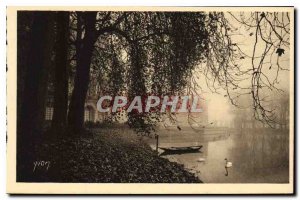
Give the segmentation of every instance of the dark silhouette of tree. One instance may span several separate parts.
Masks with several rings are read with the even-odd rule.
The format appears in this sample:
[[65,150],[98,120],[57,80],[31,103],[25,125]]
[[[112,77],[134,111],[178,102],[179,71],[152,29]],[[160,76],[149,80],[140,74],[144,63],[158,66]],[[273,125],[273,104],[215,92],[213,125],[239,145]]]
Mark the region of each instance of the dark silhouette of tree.
[[[18,32],[23,31],[21,25],[23,20],[27,25],[25,27],[29,33],[28,34],[29,42],[27,48],[23,50],[28,52],[27,59],[18,59],[18,68],[24,66],[26,71],[25,71],[23,79],[19,79],[24,83],[24,87],[21,93],[18,97],[21,98],[22,105],[18,117],[18,129],[17,138],[18,150],[17,148],[18,156],[17,158],[18,162],[17,168],[22,171],[25,168],[29,168],[32,166],[28,163],[34,159],[34,152],[32,149],[34,145],[38,142],[37,138],[40,137],[43,129],[45,112],[46,95],[48,80],[48,75],[51,58],[52,48],[54,43],[53,16],[51,12],[44,12],[34,12],[30,17],[31,23],[27,23],[25,14],[18,15]],[[20,33],[18,36],[18,47],[22,46],[23,38]],[[21,175],[26,176],[26,174],[18,173]]]
[[[174,95],[178,94],[193,95],[199,95],[201,87],[195,77],[206,80],[207,85],[212,92],[219,93],[228,98],[232,104],[237,106],[237,99],[241,96],[255,93],[253,100],[256,117],[262,121],[271,124],[273,121],[271,112],[264,104],[264,99],[258,95],[260,89],[265,87],[270,89],[275,88],[276,81],[268,85],[268,75],[262,70],[263,60],[271,52],[267,51],[261,55],[262,60],[258,66],[250,70],[242,67],[244,59],[249,58],[256,60],[258,55],[254,54],[249,56],[242,51],[239,44],[232,42],[232,36],[237,28],[232,25],[228,19],[232,13],[212,12],[208,13],[194,12],[92,12],[77,13],[76,18],[77,29],[74,33],[74,42],[76,46],[77,64],[74,87],[69,114],[69,121],[71,126],[76,125],[79,131],[83,125],[83,108],[89,82],[87,72],[90,71],[89,62],[93,67],[93,73],[97,71],[101,74],[97,76],[100,82],[97,88],[103,90],[98,93],[104,94],[103,88],[110,88],[105,90],[124,92],[131,98],[137,95],[145,96],[150,94],[163,95]],[[268,20],[271,14],[249,13],[253,20],[253,28],[258,27],[255,31],[260,32],[261,40],[272,47],[278,58],[284,54],[284,49],[279,45],[288,45],[288,24],[281,27],[277,22]],[[151,131],[162,114],[153,112],[146,114],[138,115],[133,113],[129,113],[129,123],[133,126],[141,126],[144,131],[147,126]],[[114,70],[114,66],[106,67],[104,63],[110,65],[112,60],[111,53],[114,48],[114,55],[119,54],[119,67],[123,65],[123,71],[113,77],[125,81],[124,91],[119,91],[120,84],[106,85],[107,81],[109,82],[108,73]],[[83,41],[91,41],[84,53],[91,52],[88,57],[83,56],[86,61],[83,67],[79,67],[81,62],[81,50],[87,46],[82,44]],[[245,87],[240,83],[253,79],[249,86]],[[93,15],[86,26],[85,15]],[[262,32],[267,35],[268,31],[277,38],[263,36]],[[283,37],[279,32],[280,28],[286,29]],[[176,121],[176,116],[165,113],[170,118]],[[112,41],[109,45],[104,42],[106,40]],[[78,92],[80,87],[84,88]],[[256,48],[254,43],[254,53]],[[242,25],[244,22],[239,21]]]
[[[42,130],[44,118],[45,108],[46,95],[48,79],[48,71],[51,60],[51,56],[54,38],[53,23],[53,15],[49,12],[34,12],[33,17],[32,29],[30,35],[30,44],[28,49],[29,53],[28,58],[26,74],[24,78],[24,87],[22,103],[22,107],[20,119],[21,126],[23,130],[27,131],[28,136],[32,135],[37,134]],[[22,40],[18,41],[22,43]]]
[[52,128],[53,132],[57,132],[60,133],[66,127],[67,123],[68,96],[68,71],[69,63],[68,58],[69,24],[69,12],[57,12],[56,17],[56,38],[55,51],[55,66],[54,70],[55,74],[54,89],[54,108],[52,122]]
[[[153,95],[198,95],[201,90],[198,79],[205,80],[208,87],[212,92],[219,93],[228,98],[232,104],[237,106],[237,99],[244,95],[252,95],[256,118],[271,125],[274,121],[272,115],[273,111],[269,110],[262,93],[267,89],[277,90],[278,76],[279,71],[285,70],[280,64],[279,60],[288,51],[289,43],[289,15],[285,13],[276,13],[252,12],[247,15],[234,13],[212,12],[208,13],[200,12],[105,12],[90,11],[92,12],[58,12],[57,18],[62,19],[57,21],[56,27],[57,35],[55,55],[54,82],[54,113],[52,126],[54,130],[60,129],[66,125],[67,99],[69,95],[67,80],[71,80],[69,87],[72,91],[68,111],[67,122],[70,132],[82,132],[84,120],[84,106],[90,83],[95,93],[111,95],[124,94],[131,98],[138,94],[142,96]],[[148,132],[154,129],[158,121],[165,115],[176,122],[176,116],[169,113],[150,112],[141,114],[130,113],[128,122],[131,127]],[[238,29],[231,24],[230,17],[240,24],[249,28],[249,37],[255,37],[252,56],[243,52],[239,44],[233,42],[232,38]],[[271,81],[266,72],[266,59],[270,59],[269,70],[277,66],[277,76]],[[244,59],[252,59],[252,69],[246,69],[242,67]],[[49,54],[49,58],[43,60],[43,64],[49,62],[51,52],[48,47],[53,44],[45,41],[44,45],[48,49],[43,51]],[[28,82],[35,82],[36,87],[46,88],[46,84],[39,84],[38,77]],[[258,43],[264,43],[265,49],[262,54],[258,49]],[[71,44],[67,45],[68,28],[70,28],[70,36]],[[38,62],[38,58],[29,58],[29,62]],[[250,81],[250,86],[244,86],[241,82]],[[33,105],[45,104],[42,100]],[[31,95],[26,95],[25,101],[29,100]],[[42,111],[36,117],[42,119]],[[68,56],[70,63],[70,68],[66,62]],[[273,63],[274,56],[277,56],[277,62]],[[24,95],[27,87],[27,82],[24,86]],[[30,106],[25,106],[23,114]],[[32,32],[36,26],[32,25]],[[41,122],[34,126],[41,126]],[[29,67],[26,71],[32,71]],[[43,73],[48,70],[44,68]],[[47,78],[41,80],[46,82]]]
[[[75,133],[81,132],[83,127],[84,117],[84,105],[88,89],[90,73],[90,68],[93,51],[95,42],[97,38],[97,32],[95,24],[97,12],[82,12],[84,13],[77,12],[77,31],[76,50],[76,73],[74,83],[74,87],[69,107],[68,120],[68,125],[71,131]],[[85,27],[83,32],[81,25]]]

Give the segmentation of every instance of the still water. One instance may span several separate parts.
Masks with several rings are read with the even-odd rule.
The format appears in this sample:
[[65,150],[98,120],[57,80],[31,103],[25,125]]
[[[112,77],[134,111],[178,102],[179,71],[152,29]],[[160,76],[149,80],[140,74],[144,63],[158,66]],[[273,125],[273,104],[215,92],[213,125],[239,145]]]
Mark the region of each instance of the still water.
[[[177,154],[163,156],[171,161],[183,164],[186,169],[194,173],[205,183],[289,183],[289,142],[288,131],[283,132],[271,130],[265,131],[240,132],[236,131],[230,131],[223,129],[212,129],[203,133],[196,133],[191,130],[186,129],[182,131],[171,130],[161,130],[158,132],[159,136],[159,147],[175,147],[184,146],[203,145],[202,149],[197,153]],[[228,168],[228,174],[226,173],[225,162],[225,157],[232,163],[232,167]],[[155,149],[155,141],[151,140],[150,145]]]

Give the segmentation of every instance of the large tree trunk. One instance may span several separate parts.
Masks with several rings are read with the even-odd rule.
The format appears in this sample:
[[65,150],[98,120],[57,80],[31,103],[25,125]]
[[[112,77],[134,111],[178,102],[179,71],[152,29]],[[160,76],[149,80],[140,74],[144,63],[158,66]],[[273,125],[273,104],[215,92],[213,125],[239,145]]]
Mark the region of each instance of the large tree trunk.
[[84,38],[76,42],[78,42],[76,50],[76,57],[77,61],[76,72],[74,83],[74,87],[69,107],[68,119],[68,123],[69,129],[72,133],[79,133],[83,130],[84,116],[84,106],[87,93],[88,89],[90,74],[90,67],[95,40],[97,39],[95,26],[96,16],[97,12],[85,12],[80,14],[82,17],[85,28],[84,34]]
[[68,94],[68,50],[69,28],[69,12],[58,12],[56,15],[57,32],[56,49],[55,64],[55,68],[54,97],[54,109],[52,123],[52,130],[54,133],[58,133],[62,131],[66,127],[67,119]]
[[18,12],[17,19],[18,22],[17,27],[17,40],[18,44],[17,51],[17,131],[21,130],[20,122],[21,116],[22,107],[24,96],[25,77],[27,72],[28,64],[28,58],[30,54],[30,46],[31,32],[28,31],[28,27],[32,27],[33,12],[25,11],[23,12]]
[[[54,32],[53,29],[53,25],[52,14],[49,12],[42,11],[33,13],[33,22],[31,31],[30,42],[28,50],[29,52],[26,64],[26,72],[24,76],[24,88],[22,98],[22,105],[18,122],[17,149],[18,161],[17,165],[18,171],[18,180],[23,180],[31,176],[25,173],[32,171],[32,160],[36,159],[34,155],[34,148],[38,141],[38,137],[42,135],[43,124],[45,116],[46,93],[47,89],[48,75],[49,66],[50,66]],[[22,40],[18,40],[18,49],[22,44]],[[18,63],[18,68],[22,66],[22,63]],[[21,21],[17,23],[23,23]]]
[[[35,12],[34,15],[31,37],[31,42],[29,50],[30,52],[28,62],[27,70],[24,81],[24,91],[21,115],[20,120],[22,131],[26,131],[27,133],[26,137],[29,137],[29,134],[39,133],[43,126],[45,111],[46,96],[48,77],[48,72],[51,60],[51,56],[53,44],[53,25],[52,14],[49,12]],[[20,42],[18,45],[22,45]]]

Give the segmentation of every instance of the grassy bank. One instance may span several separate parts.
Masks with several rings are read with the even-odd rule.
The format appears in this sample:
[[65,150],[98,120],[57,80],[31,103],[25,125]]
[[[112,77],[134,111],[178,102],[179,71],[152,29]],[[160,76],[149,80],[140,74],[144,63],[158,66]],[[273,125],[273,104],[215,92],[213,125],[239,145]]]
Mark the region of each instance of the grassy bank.
[[[92,129],[89,133],[79,137],[70,137],[57,140],[48,140],[35,147],[37,153],[34,160],[29,161],[28,164],[32,164],[32,170],[28,170],[23,177],[24,181],[45,182],[73,182],[126,183],[193,183],[201,181],[191,173],[186,171],[182,165],[168,161],[168,160],[160,157],[146,144],[135,134],[125,129],[108,129]],[[35,161],[48,161],[47,164]]]

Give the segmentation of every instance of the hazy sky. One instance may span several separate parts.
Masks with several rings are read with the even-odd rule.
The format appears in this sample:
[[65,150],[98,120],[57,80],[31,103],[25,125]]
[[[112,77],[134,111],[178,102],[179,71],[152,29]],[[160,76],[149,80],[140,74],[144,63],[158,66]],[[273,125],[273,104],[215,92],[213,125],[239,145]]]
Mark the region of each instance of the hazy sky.
[[[223,121],[227,122],[231,120],[233,116],[230,115],[230,112],[233,107],[229,102],[228,98],[223,95],[213,94],[206,86],[206,82],[202,79],[198,80],[198,82],[201,86],[204,91],[205,91],[204,96],[208,103],[208,111],[209,121]],[[255,43],[255,28],[251,28],[250,30],[246,30],[245,26],[240,25],[237,21],[228,15],[226,15],[228,18],[230,23],[237,28],[232,32],[235,34],[239,34],[232,37],[232,42],[237,43],[243,52],[248,55],[252,55],[254,43]],[[263,69],[265,74],[272,80],[273,80],[278,69],[274,65],[276,62],[276,55],[270,63],[265,62]],[[280,71],[278,79],[279,83],[278,88],[280,88],[289,91],[289,79],[290,71]],[[290,69],[290,54],[289,49],[285,48],[285,52],[280,58],[281,60],[280,65],[284,68]],[[241,61],[241,68],[246,69],[252,68],[251,62],[251,58],[246,58]],[[258,41],[257,50],[257,55],[261,53],[264,46],[261,39],[261,41]],[[250,80],[242,84],[248,85],[250,84]],[[273,62],[272,69],[269,68]],[[270,60],[268,56],[265,60]],[[231,13],[235,15],[238,13]],[[221,93],[225,91],[220,90]]]

